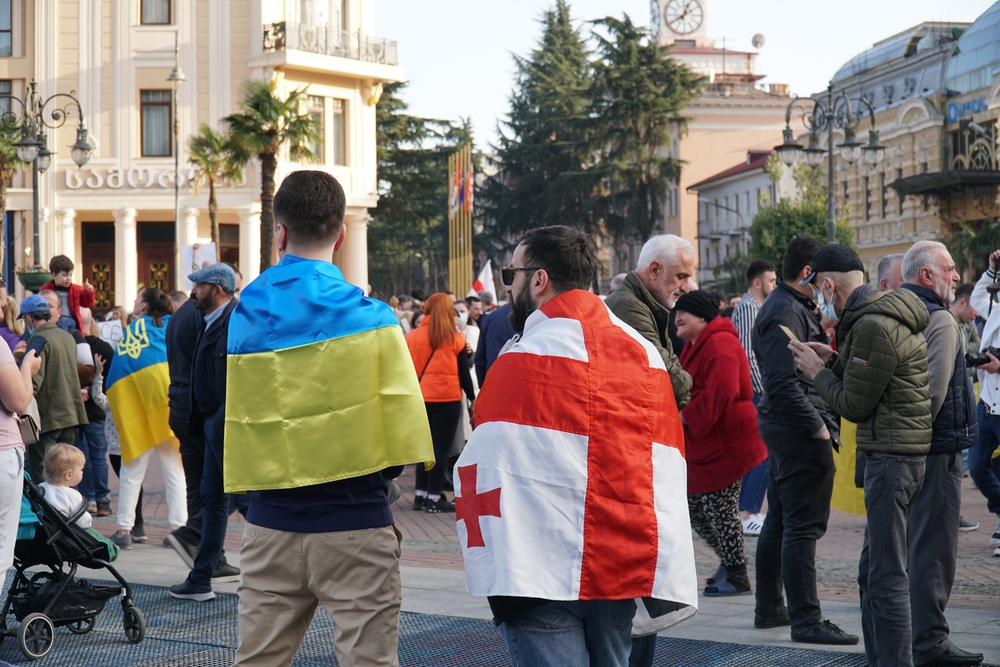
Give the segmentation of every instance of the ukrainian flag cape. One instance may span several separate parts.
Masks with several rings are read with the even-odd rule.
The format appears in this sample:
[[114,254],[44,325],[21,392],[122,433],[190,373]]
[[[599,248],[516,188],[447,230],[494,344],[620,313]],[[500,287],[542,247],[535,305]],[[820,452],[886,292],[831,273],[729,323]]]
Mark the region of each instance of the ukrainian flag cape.
[[169,316],[161,317],[161,327],[156,327],[151,316],[142,316],[128,326],[121,341],[117,344],[115,357],[108,374],[105,391],[108,397],[119,435],[123,463],[129,462],[162,442],[175,439],[169,424],[168,390],[170,382],[167,360],[165,333]]
[[286,255],[277,266],[271,267],[244,289],[229,324],[224,461],[225,492],[296,488],[364,475],[392,466],[422,462],[433,466],[434,454],[426,412],[414,367],[395,315],[387,304],[365,297],[360,289],[346,282],[338,268],[332,264]]

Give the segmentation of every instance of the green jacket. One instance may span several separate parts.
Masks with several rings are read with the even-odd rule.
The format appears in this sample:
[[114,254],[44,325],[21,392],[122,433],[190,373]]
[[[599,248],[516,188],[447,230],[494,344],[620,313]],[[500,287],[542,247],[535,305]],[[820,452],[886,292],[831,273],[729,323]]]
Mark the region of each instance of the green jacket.
[[76,343],[72,335],[62,330],[54,322],[48,322],[36,330],[35,335],[46,339],[46,343],[41,352],[41,368],[33,379],[34,392],[37,400],[41,421],[40,430],[42,433],[89,424],[81,394],[81,383],[77,368],[77,350]]
[[669,311],[652,296],[635,272],[630,272],[619,286],[604,302],[616,316],[634,329],[656,347],[662,358],[672,382],[675,399],[679,410],[690,402],[692,379],[688,373],[682,369],[679,360],[674,352],[667,332],[669,316]]
[[904,455],[923,455],[930,451],[932,423],[926,340],[921,333],[930,322],[927,308],[916,295],[906,289],[870,294],[855,306],[844,311],[837,329],[839,360],[833,370],[823,369],[814,380],[815,388],[826,402],[841,416],[857,424],[857,446],[859,451]]

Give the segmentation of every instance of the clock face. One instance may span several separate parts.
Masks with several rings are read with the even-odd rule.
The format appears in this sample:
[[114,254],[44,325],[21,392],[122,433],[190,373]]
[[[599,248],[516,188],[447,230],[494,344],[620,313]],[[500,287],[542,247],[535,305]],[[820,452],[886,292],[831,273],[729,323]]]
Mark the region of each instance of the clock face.
[[670,0],[664,8],[663,19],[665,24],[676,34],[687,35],[696,31],[702,24],[704,17],[704,13],[701,5],[698,0]]

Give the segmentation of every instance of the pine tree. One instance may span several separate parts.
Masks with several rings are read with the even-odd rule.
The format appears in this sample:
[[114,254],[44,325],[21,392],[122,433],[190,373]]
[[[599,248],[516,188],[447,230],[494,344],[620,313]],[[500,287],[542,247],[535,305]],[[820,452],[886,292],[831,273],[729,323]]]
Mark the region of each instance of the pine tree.
[[682,111],[699,93],[701,81],[691,70],[668,56],[667,49],[657,46],[646,30],[633,24],[627,14],[621,19],[609,17],[595,22],[594,36],[598,44],[591,95],[592,105],[592,150],[601,156],[596,169],[606,187],[606,194],[600,198],[598,209],[612,237],[617,241],[644,242],[663,227],[666,197],[670,184],[678,182],[681,170],[681,160],[663,155],[663,148],[671,145],[675,132],[684,130],[687,121],[681,115]]
[[587,139],[590,84],[592,73],[585,41],[572,23],[569,7],[565,0],[557,0],[555,7],[545,12],[541,20],[543,32],[536,49],[526,58],[515,56],[515,89],[510,98],[510,113],[501,124],[499,145],[493,146],[495,175],[485,181],[476,199],[494,245],[509,248],[523,231],[544,225],[565,224],[595,232],[598,226],[589,201],[598,183],[590,169],[592,157]]
[[[377,207],[370,210],[372,220],[368,230],[370,281],[376,294],[384,296],[406,292],[417,286],[427,289],[443,288],[447,281],[448,247],[447,197],[448,193],[447,157],[459,146],[471,141],[471,126],[409,115],[401,95],[406,83],[386,84],[376,110],[379,187],[380,200]],[[425,278],[427,268],[430,272],[429,280]]]

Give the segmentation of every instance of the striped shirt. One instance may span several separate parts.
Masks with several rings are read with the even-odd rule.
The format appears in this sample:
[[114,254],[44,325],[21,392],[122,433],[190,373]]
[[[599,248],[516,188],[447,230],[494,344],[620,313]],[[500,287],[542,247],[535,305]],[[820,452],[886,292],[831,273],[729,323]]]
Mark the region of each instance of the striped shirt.
[[746,353],[750,366],[752,385],[755,393],[763,393],[763,387],[761,374],[756,357],[751,345],[753,328],[761,306],[751,294],[745,293],[730,318],[738,333],[742,346]]

